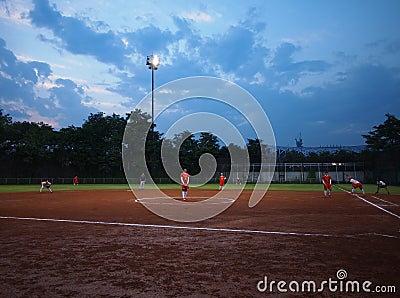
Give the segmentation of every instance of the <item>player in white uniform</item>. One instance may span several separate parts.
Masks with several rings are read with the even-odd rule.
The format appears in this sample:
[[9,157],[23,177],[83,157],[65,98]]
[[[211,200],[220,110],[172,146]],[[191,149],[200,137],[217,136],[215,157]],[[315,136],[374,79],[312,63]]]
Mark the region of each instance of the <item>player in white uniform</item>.
[[384,181],[377,179],[377,191],[374,193],[376,194],[378,193],[381,188],[387,189],[386,190],[388,195],[389,193],[390,195],[387,184]]
[[360,189],[363,195],[364,194],[365,194],[362,183],[356,180],[350,176],[349,179],[350,179],[349,181],[352,185],[352,189],[351,193],[354,194],[354,190],[357,188],[361,188]]
[[52,193],[51,187],[51,183],[47,180],[46,181],[42,181],[41,184],[40,192],[42,192],[43,188],[45,188],[45,186],[48,190],[48,191]]

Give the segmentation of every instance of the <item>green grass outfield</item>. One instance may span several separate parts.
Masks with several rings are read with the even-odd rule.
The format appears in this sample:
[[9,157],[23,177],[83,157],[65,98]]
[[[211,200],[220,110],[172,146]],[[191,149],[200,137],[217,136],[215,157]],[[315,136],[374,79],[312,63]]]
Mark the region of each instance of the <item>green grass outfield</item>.
[[[76,186],[65,184],[52,184],[52,190],[55,191],[88,190],[129,190],[129,186],[126,184],[81,184]],[[323,191],[323,187],[322,184],[271,184],[268,190],[307,191]],[[41,188],[37,185],[0,185],[0,192],[37,192]],[[177,184],[160,184],[156,186],[161,189],[178,189],[181,187]],[[376,185],[372,184],[366,184],[364,187],[366,193],[375,193],[376,189]],[[218,189],[218,184],[208,184],[197,188],[208,190]],[[400,186],[389,186],[389,190],[391,194],[400,194]],[[351,189],[351,184],[338,184],[337,186],[350,191]],[[241,185],[230,185],[228,184],[226,189],[237,189],[241,187]],[[254,184],[246,184],[244,189],[254,189]],[[267,185],[259,185],[258,189],[265,189]],[[150,189],[154,186],[146,185],[146,189]],[[339,189],[334,186],[333,191],[339,191]],[[381,193],[386,193],[386,190],[381,190]],[[358,194],[361,191],[357,190]],[[195,186],[191,187],[195,189]],[[45,188],[43,191],[47,191]]]

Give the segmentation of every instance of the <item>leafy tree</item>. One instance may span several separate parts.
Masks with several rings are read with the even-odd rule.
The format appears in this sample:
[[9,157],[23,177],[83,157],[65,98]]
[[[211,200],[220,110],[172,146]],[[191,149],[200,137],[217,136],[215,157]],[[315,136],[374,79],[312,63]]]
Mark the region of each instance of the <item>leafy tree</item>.
[[249,151],[250,162],[253,163],[261,163],[261,144],[260,140],[256,138],[257,139],[248,139],[247,147],[248,153]]
[[318,158],[318,162],[330,162],[334,161],[334,159],[332,153],[328,151],[323,151],[319,153]]
[[68,126],[70,127],[60,129],[58,136],[58,146],[56,152],[56,156],[60,163],[60,167],[66,170],[69,175],[75,175],[78,173],[83,173],[84,165],[79,162],[78,148],[79,146],[79,131],[81,128],[73,126]]
[[96,177],[100,176],[105,177],[111,177],[115,173],[120,173],[122,168],[121,161],[122,146],[121,146],[126,120],[118,115],[106,116],[102,112],[94,114],[91,113],[82,126],[82,128],[77,131],[77,141],[76,156],[77,162],[82,163],[86,168],[87,173]]
[[[143,172],[145,172],[145,168],[141,167],[142,162],[139,162],[140,157],[146,156],[145,146],[138,146],[138,144],[145,144],[148,142],[153,142],[154,137],[152,136],[151,138],[147,137],[147,133],[151,128],[151,116],[144,112],[143,113],[140,109],[136,109],[130,113],[126,115],[126,123],[125,132],[123,140],[121,140],[122,144],[124,161],[125,162],[124,166],[127,170],[131,176],[130,178],[140,177],[138,176]],[[149,149],[147,149],[147,154],[149,153]],[[151,143],[150,145],[152,147]]]
[[3,110],[1,108],[0,111],[0,149],[1,157],[4,157],[6,152],[10,149],[11,128],[12,124],[12,119],[9,114],[3,114]]
[[200,136],[197,146],[198,144],[198,153],[197,155],[199,156],[205,153],[209,153],[215,157],[218,155],[220,148],[218,138],[214,135],[210,133],[205,132],[201,132]]
[[153,124],[147,135],[145,150],[146,162],[152,176],[157,177],[163,177],[163,169],[161,165],[162,164],[161,159],[161,153],[162,135],[164,135],[153,128],[157,125]]
[[179,148],[179,161],[182,168],[187,168],[192,175],[199,173],[200,169],[198,162],[198,157],[199,159],[198,152],[199,152],[198,147],[198,142],[193,134],[189,131],[185,131],[175,135],[172,141],[175,148]]
[[[218,167],[216,159],[217,159],[220,149],[219,141],[217,137],[211,133],[205,132],[201,132],[198,142],[198,146],[196,156],[199,160],[200,165],[200,158],[207,158],[202,161],[201,167],[202,174],[202,178],[207,179],[211,176],[215,175],[216,168]],[[210,157],[203,154],[209,154],[213,157],[210,161]]]
[[400,145],[400,120],[393,115],[389,114],[384,114],[387,118],[384,123],[376,126],[373,126],[373,130],[369,131],[368,134],[362,135],[366,140],[366,143],[370,149],[380,151],[392,148]]
[[11,140],[12,152],[10,158],[13,162],[14,170],[18,172],[17,176],[21,175],[31,177],[42,174],[46,174],[50,172],[50,165],[54,162],[53,154],[57,145],[56,138],[56,134],[52,127],[42,122],[38,123],[29,122],[23,121],[25,122],[16,122],[12,124],[11,130],[14,132]]
[[284,160],[285,163],[301,163],[306,161],[306,158],[304,154],[303,153],[296,150],[290,150],[285,153]]

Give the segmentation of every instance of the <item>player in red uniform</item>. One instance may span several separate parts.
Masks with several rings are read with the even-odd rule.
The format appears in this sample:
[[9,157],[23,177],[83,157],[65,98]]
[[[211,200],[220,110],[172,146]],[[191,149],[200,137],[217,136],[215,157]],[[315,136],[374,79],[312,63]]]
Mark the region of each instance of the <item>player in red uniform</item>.
[[352,185],[352,189],[351,193],[354,194],[354,190],[357,188],[361,188],[360,189],[363,195],[364,194],[365,194],[362,183],[356,180],[351,176],[349,177],[349,181]]
[[324,186],[324,196],[327,197],[327,195],[331,196],[332,190],[332,188],[331,177],[327,171],[326,171],[323,176],[322,178],[322,182]]
[[219,177],[219,190],[223,190],[224,189],[226,177],[222,174],[224,173],[221,173]]
[[181,172],[180,177],[182,188],[182,196],[183,200],[186,200],[187,192],[189,188],[189,184],[190,176],[188,172],[187,174],[187,169],[184,169],[182,173]]

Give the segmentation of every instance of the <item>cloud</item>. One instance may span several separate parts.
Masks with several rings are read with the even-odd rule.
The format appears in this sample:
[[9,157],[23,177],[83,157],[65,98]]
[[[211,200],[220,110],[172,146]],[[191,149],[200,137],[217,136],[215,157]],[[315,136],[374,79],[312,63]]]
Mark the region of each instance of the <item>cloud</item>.
[[396,54],[400,53],[400,38],[399,40],[395,40],[390,42],[385,45],[384,49],[384,53],[391,54]]
[[[58,78],[54,81],[52,80],[53,74],[50,65],[46,63],[37,61],[21,61],[7,48],[4,40],[0,38],[0,101],[3,108],[17,120],[42,121],[56,125],[65,126],[73,124],[80,124],[87,116],[90,112],[94,112],[94,109],[86,107],[85,102],[93,100],[86,95],[83,88],[71,80]],[[39,97],[38,93],[38,89],[41,94]]]
[[[101,32],[93,30],[99,28],[99,23],[94,23],[95,28],[91,28],[81,20],[71,17],[67,17],[58,12],[55,5],[50,6],[49,0],[33,0],[34,8],[29,13],[28,17],[32,24],[40,28],[45,28],[51,31],[60,41],[53,40],[42,35],[40,35],[41,40],[50,42],[54,45],[62,45],[63,48],[74,54],[90,55],[95,57],[99,61],[106,63],[111,63],[122,69],[127,61],[125,56],[128,52],[122,38],[114,33],[110,30],[106,32]],[[104,24],[100,23],[102,30]]]
[[128,41],[130,45],[136,52],[143,53],[157,53],[164,52],[168,44],[174,41],[175,37],[173,33],[169,30],[162,30],[154,25],[150,25],[132,32],[124,34],[124,38]]
[[[296,128],[304,133],[305,140],[316,145],[332,144],[339,138],[342,144],[354,145],[363,144],[365,140],[360,136],[371,130],[373,125],[380,123],[384,120],[384,115],[389,112],[395,115],[400,115],[400,91],[398,87],[400,83],[400,68],[363,64],[346,69],[344,78],[338,81],[333,81],[320,87],[315,87],[310,90],[310,95],[305,101],[295,97],[288,97],[287,93],[277,95],[276,104],[272,110],[274,119],[279,123],[279,118],[285,119],[286,115],[291,115],[291,122],[300,123]],[[322,135],[321,128],[318,124],[321,118],[325,121]],[[278,126],[278,135],[282,136],[288,134]],[[279,104],[286,100],[285,109],[280,109]],[[312,141],[313,135],[317,135],[319,144]]]
[[289,72],[293,73],[308,72],[322,72],[328,70],[330,66],[327,62],[320,60],[314,60],[300,61],[296,62],[293,60],[293,56],[296,52],[301,50],[301,47],[295,45],[291,43],[285,42],[278,47],[272,60],[273,67],[276,71],[285,73]]
[[[400,52],[400,43],[398,39],[381,38],[360,49],[361,45],[353,44],[361,50],[354,52],[345,51],[342,46],[332,49],[329,54],[323,46],[322,59],[298,59],[318,51],[320,45],[294,41],[309,33],[296,31],[285,39],[281,36],[275,39],[269,30],[265,11],[252,7],[242,12],[244,17],[239,20],[230,20],[224,16],[224,30],[207,31],[222,20],[222,16],[202,6],[199,10],[187,10],[183,13],[174,12],[168,21],[169,27],[159,27],[154,14],[144,11],[140,18],[140,27],[135,29],[111,30],[107,23],[75,15],[67,15],[47,0],[33,0],[33,5],[25,5],[22,15],[24,22],[30,21],[38,41],[58,50],[60,55],[65,51],[85,57],[92,57],[109,68],[108,75],[96,74],[96,79],[102,81],[94,83],[53,73],[59,71],[64,74],[69,70],[55,65],[16,56],[6,48],[4,40],[0,39],[0,95],[2,106],[6,106],[22,119],[40,119],[56,119],[59,125],[80,124],[94,108],[114,110],[116,105],[125,106],[128,112],[150,91],[151,73],[145,65],[147,55],[158,53],[162,62],[155,75],[156,88],[167,82],[187,76],[208,75],[231,79],[255,95],[268,113],[280,139],[278,143],[286,143],[293,140],[300,129],[304,134],[306,143],[320,135],[320,143],[332,143],[342,128],[347,136],[343,140],[349,144],[358,144],[363,141],[358,132],[372,128],[371,123],[379,123],[386,112],[399,113],[399,87],[400,71],[397,57]],[[126,102],[115,100],[120,94]],[[104,84],[104,89],[95,88],[100,84]],[[90,75],[92,70],[86,69],[85,74]]]
[[181,14],[182,17],[188,19],[192,20],[196,22],[211,22],[215,19],[209,14],[201,11],[195,10],[197,11],[184,12],[186,13]]
[[213,38],[209,38],[201,51],[202,56],[207,57],[213,63],[220,65],[224,71],[232,71],[236,70],[247,61],[252,53],[252,47],[254,43],[253,34],[249,30],[239,26],[231,26],[228,31],[221,35]]

